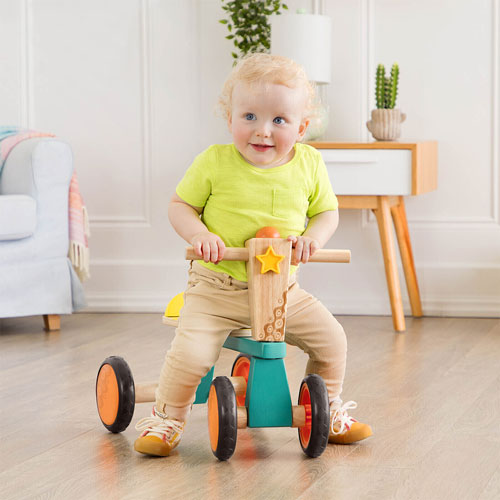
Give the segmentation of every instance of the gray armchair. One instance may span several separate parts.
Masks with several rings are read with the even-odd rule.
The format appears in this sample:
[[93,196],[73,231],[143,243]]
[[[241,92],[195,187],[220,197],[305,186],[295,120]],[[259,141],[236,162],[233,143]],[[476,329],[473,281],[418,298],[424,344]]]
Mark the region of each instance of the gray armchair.
[[22,141],[13,148],[6,160],[0,179],[0,318],[23,316],[43,315],[47,330],[60,328],[60,315],[69,314],[85,305],[83,288],[68,258],[68,201],[69,185],[73,170],[73,158],[69,145],[56,138],[35,138]]

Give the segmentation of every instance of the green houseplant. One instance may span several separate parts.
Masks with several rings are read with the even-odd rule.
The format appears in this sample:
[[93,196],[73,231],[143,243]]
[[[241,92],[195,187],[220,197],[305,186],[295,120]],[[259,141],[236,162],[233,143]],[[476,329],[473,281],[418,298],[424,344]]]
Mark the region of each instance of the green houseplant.
[[233,44],[240,53],[232,52],[232,56],[236,64],[238,58],[252,52],[269,52],[270,48],[270,32],[269,15],[281,15],[281,9],[287,10],[288,6],[279,0],[221,0],[223,4],[222,9],[226,11],[228,18],[218,21],[222,24],[226,25],[229,32],[226,38],[233,41]]
[[399,75],[399,67],[395,62],[391,68],[390,77],[386,77],[386,71],[384,65],[378,64],[376,71],[376,82],[375,95],[377,108],[371,112],[371,120],[367,122],[367,127],[375,139],[389,141],[399,138],[401,131],[401,123],[406,119],[406,115],[396,108],[395,108],[398,91]]

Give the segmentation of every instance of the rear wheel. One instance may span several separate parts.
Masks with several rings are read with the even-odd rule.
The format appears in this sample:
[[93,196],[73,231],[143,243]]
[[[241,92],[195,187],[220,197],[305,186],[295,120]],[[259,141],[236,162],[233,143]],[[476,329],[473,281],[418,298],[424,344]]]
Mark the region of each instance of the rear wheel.
[[328,442],[330,417],[329,410],[328,394],[326,386],[322,378],[318,375],[314,374],[310,374],[303,379],[300,389],[299,395],[298,404],[305,407],[306,420],[304,426],[298,428],[298,435],[301,446],[305,454],[313,458],[320,456],[325,449]]
[[[251,358],[249,355],[243,354],[239,354],[235,360],[233,364],[231,372],[231,376],[235,377],[240,376],[244,377],[246,382],[248,383],[249,374]],[[241,407],[245,405],[246,391],[245,394],[240,394],[242,395],[236,397],[237,405]]]
[[233,385],[228,377],[223,377],[219,376],[214,379],[211,385],[208,400],[208,422],[210,443],[213,454],[221,461],[228,460],[233,454],[236,446],[237,434],[237,412],[236,397]]
[[127,428],[133,416],[135,405],[135,388],[132,373],[127,363],[123,358],[116,356],[111,356],[104,360],[99,369],[96,381],[96,398],[98,413],[103,424],[110,432],[117,433],[121,432]]

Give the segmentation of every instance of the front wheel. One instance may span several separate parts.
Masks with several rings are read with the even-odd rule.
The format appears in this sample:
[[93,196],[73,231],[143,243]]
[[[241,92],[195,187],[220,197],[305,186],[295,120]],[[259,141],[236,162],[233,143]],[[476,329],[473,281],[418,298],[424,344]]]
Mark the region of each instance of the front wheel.
[[236,446],[237,434],[237,410],[236,397],[233,385],[228,377],[220,376],[214,379],[211,385],[208,400],[208,422],[210,443],[213,454],[221,461],[228,460],[233,454]]
[[124,431],[128,426],[133,416],[135,405],[135,388],[132,373],[127,363],[123,358],[116,356],[110,356],[104,360],[99,369],[96,381],[96,398],[98,413],[103,424],[110,432],[117,433]]
[[320,456],[324,451],[328,443],[330,419],[328,395],[327,389],[324,381],[318,374],[310,374],[303,379],[299,393],[298,404],[305,407],[306,418],[305,425],[298,428],[299,441],[305,454],[313,458]]

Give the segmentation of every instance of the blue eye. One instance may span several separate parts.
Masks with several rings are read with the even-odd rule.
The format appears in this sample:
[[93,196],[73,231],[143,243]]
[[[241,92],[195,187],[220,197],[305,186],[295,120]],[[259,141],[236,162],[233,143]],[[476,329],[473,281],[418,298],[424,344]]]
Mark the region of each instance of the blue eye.
[[245,115],[245,119],[251,121],[251,120],[255,120],[256,118],[255,114],[251,113],[248,113]]
[[274,118],[273,122],[276,124],[280,125],[285,124],[285,119],[281,117],[278,117]]

